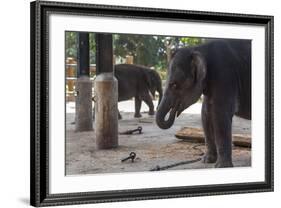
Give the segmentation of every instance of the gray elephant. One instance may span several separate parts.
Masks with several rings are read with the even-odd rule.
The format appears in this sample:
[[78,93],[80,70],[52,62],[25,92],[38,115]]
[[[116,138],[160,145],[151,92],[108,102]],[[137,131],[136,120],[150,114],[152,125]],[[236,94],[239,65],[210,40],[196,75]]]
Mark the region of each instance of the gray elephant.
[[[251,40],[214,40],[204,44],[193,47],[179,49],[173,56],[169,64],[168,77],[163,96],[156,115],[156,122],[159,127],[163,129],[169,128],[173,125],[175,116],[179,116],[183,111],[198,100],[203,93],[204,97],[201,114],[207,150],[203,158],[204,163],[216,163],[214,167],[232,167],[232,119],[234,115],[247,119],[251,119]],[[169,113],[168,120],[164,117]]]
[[[137,65],[127,64],[119,64],[114,66],[114,74],[118,81],[118,101],[123,101],[128,100],[134,97],[135,101],[135,112],[134,117],[141,117],[140,110],[141,106],[141,102],[144,101],[148,105],[149,109],[149,115],[155,115],[154,107],[150,93],[154,96],[156,91],[159,93],[159,100],[158,105],[162,98],[162,84],[161,79],[159,75],[156,71],[151,69],[147,67]],[[119,112],[119,119],[121,119],[121,116]]]
[[149,115],[154,115],[154,106],[151,98],[150,93],[154,96],[156,90],[159,94],[159,104],[162,98],[162,86],[160,77],[156,71],[143,66],[128,64],[118,64],[120,65],[115,65],[114,70],[114,74],[118,81],[118,101],[122,101],[130,99],[133,97],[135,98],[135,113],[134,117],[141,117],[140,111],[142,99],[149,107]]

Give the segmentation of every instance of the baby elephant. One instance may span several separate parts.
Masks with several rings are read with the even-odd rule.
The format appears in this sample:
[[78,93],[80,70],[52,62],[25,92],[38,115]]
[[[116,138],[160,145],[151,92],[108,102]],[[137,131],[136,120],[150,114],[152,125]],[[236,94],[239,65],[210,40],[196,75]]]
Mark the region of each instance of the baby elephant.
[[[173,125],[175,117],[180,115],[183,111],[198,100],[203,93],[204,97],[201,114],[205,137],[207,150],[203,160],[206,163],[216,163],[215,167],[232,167],[232,119],[235,114],[246,119],[251,119],[251,40],[215,40],[195,47],[185,48],[179,49],[173,56],[170,62],[167,83],[164,94],[156,114],[156,121],[158,126],[163,129],[169,128]],[[169,113],[168,120],[164,117]]]
[[[134,97],[135,101],[135,112],[134,117],[141,117],[140,110],[141,106],[141,102],[144,101],[148,105],[149,109],[149,115],[154,115],[154,107],[150,93],[151,93],[154,98],[156,90],[159,94],[159,100],[158,105],[162,98],[162,84],[161,79],[159,75],[156,71],[151,69],[147,67],[137,65],[127,64],[120,64],[114,66],[114,74],[118,81],[118,101],[123,101],[128,100]],[[119,117],[121,120],[121,116],[119,112]]]

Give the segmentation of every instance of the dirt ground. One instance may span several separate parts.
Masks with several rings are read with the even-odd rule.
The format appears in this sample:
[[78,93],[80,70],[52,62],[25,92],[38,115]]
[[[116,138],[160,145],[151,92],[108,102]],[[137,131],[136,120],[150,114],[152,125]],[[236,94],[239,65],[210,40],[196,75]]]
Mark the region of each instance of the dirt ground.
[[[97,150],[95,146],[95,135],[94,131],[82,132],[74,132],[75,123],[73,124],[75,114],[71,111],[66,114],[66,175],[89,174],[105,173],[128,172],[132,171],[137,172],[149,171],[157,166],[161,167],[172,164],[188,160],[196,159],[200,158],[205,150],[204,144],[192,143],[178,139],[173,135],[183,127],[201,127],[201,119],[198,110],[200,106],[197,106],[197,110],[190,112],[184,112],[180,117],[175,120],[175,124],[170,129],[162,130],[155,124],[154,117],[142,112],[142,118],[137,119],[133,117],[133,112],[121,112],[123,119],[119,121],[119,132],[121,132],[141,126],[143,130],[143,134],[125,135],[119,135],[119,147],[109,150]],[[238,147],[233,146],[233,162],[235,167],[242,167],[251,166],[251,149]],[[251,134],[251,121],[245,120],[234,116],[233,125],[233,133],[246,134]],[[177,166],[169,169],[173,170],[180,169],[213,168],[215,164],[205,164],[200,161],[194,163]],[[122,163],[121,160],[129,155],[131,151],[136,153],[136,158],[134,162],[128,161]]]

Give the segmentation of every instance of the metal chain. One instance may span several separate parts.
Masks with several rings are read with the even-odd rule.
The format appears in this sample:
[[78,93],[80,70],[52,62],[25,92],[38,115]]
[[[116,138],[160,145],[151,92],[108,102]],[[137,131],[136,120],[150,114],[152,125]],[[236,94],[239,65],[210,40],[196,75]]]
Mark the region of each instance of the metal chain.
[[[168,165],[160,167],[158,164],[155,168],[150,169],[150,171],[157,171],[164,170],[178,166],[183,165],[194,163],[200,161],[201,161],[201,157],[199,157],[199,158],[191,160],[182,161],[182,162],[175,163]],[[201,144],[197,144],[199,145],[195,145],[191,148],[197,150],[198,150],[201,152],[197,155],[201,156],[205,153],[200,149],[197,147],[203,145]]]
[[157,171],[164,170],[174,167],[182,165],[189,164],[197,162],[201,160],[201,158],[196,158],[198,159],[184,161],[176,163],[170,165],[164,166],[161,167],[157,165],[155,168],[149,170],[152,171]]

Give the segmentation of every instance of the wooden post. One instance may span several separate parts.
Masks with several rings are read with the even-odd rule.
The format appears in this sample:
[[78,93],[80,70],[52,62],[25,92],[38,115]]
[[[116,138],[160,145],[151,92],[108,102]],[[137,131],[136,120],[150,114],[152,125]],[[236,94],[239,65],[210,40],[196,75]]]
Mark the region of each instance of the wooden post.
[[135,57],[128,55],[126,57],[126,64],[133,64],[133,58]]
[[77,67],[77,71],[76,92],[77,96],[76,97],[76,102],[75,131],[89,131],[93,129],[92,120],[92,83],[89,76],[89,34],[85,32],[78,32],[78,46]]
[[96,69],[97,75],[94,86],[95,92],[94,101],[95,99],[95,127],[96,145],[97,149],[106,149],[113,148],[118,146],[118,111],[117,107],[118,99],[118,84],[117,80],[114,76],[113,71],[113,59],[112,38],[112,34],[96,34]]
[[[73,66],[77,64],[76,61],[72,58],[67,58],[67,78],[75,78],[76,74],[75,70],[75,66]],[[71,94],[74,90],[74,80],[72,79],[68,79],[67,82],[68,88],[68,92],[71,92]]]

